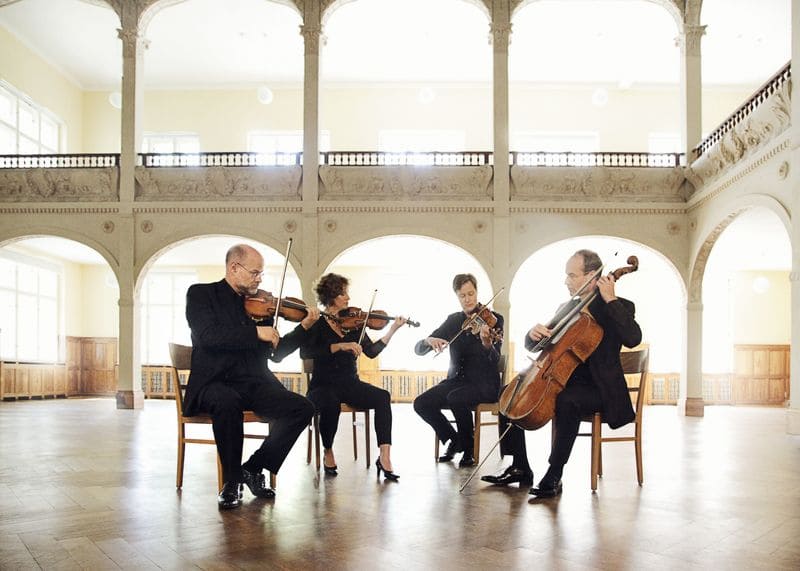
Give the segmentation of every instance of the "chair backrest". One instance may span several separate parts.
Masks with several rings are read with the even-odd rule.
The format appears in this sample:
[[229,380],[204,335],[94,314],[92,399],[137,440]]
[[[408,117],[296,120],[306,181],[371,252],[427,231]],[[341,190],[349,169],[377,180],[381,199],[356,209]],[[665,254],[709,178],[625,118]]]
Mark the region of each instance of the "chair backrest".
[[649,348],[644,348],[639,350],[620,352],[620,358],[623,370],[626,375],[630,375],[639,374],[638,384],[634,386],[629,386],[629,392],[633,392],[637,393],[636,402],[636,411],[637,421],[641,418],[641,414],[644,403],[646,399],[647,380],[649,361]]
[[179,418],[183,416],[183,395],[186,386],[180,382],[180,371],[187,371],[191,369],[191,363],[192,347],[173,343],[169,343],[169,351],[173,369],[176,407],[178,412]]

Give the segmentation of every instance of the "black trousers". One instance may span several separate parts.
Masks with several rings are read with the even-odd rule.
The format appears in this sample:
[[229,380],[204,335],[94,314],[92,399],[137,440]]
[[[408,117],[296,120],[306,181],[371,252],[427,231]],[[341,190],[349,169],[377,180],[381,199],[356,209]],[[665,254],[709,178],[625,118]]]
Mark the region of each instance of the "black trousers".
[[198,394],[198,409],[211,415],[213,430],[222,466],[224,481],[242,482],[243,411],[251,410],[270,424],[269,435],[243,466],[250,472],[259,472],[264,468],[276,474],[298,437],[309,423],[314,413],[314,405],[301,395],[288,390],[274,377],[248,377],[210,383]]
[[[481,402],[493,402],[497,400],[498,394],[498,387],[492,385],[471,383],[458,379],[446,379],[419,395],[414,401],[414,408],[418,415],[433,428],[440,441],[444,443],[456,437],[465,451],[472,451],[473,443],[473,422],[472,409]],[[453,428],[451,424],[443,413],[441,409],[450,409],[455,419],[457,430]]]
[[[601,411],[602,403],[599,390],[591,380],[577,379],[571,379],[563,390],[556,398],[555,418],[552,420],[555,424],[555,436],[549,459],[550,466],[558,470],[562,469],[569,459],[579,428],[581,418],[586,415]],[[527,466],[527,456],[525,440],[525,431],[513,425],[501,442],[501,455],[512,455],[515,465]],[[499,430],[501,435],[508,424],[508,419],[501,414],[499,420]]]
[[342,402],[355,408],[374,409],[374,422],[377,441],[378,445],[391,444],[392,421],[391,396],[388,391],[357,379],[324,385],[311,385],[307,394],[309,400],[313,402],[320,416],[319,427],[323,448],[331,449],[338,426]]

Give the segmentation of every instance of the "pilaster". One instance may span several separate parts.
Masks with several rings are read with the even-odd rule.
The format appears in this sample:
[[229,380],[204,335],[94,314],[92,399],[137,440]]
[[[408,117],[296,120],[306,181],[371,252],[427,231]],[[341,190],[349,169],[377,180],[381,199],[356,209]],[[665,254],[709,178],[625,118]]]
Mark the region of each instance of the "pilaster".
[[135,220],[131,213],[119,215],[118,221],[119,237],[121,241],[118,278],[119,286],[119,338],[118,342],[119,360],[117,394],[117,409],[142,408],[144,400],[141,388],[141,369],[137,302],[135,290],[134,259],[134,248]]
[[692,25],[685,24],[683,34],[676,40],[681,49],[681,75],[680,79],[681,99],[681,117],[682,139],[688,163],[695,159],[691,152],[701,141],[702,126],[701,122],[702,118],[701,39],[705,32],[706,26]]
[[[791,145],[789,174],[791,178],[791,205],[792,221],[791,234],[792,256],[792,271],[790,275],[791,291],[791,330],[790,369],[790,400],[787,412],[787,434],[800,434],[800,224],[798,224],[798,213],[800,213],[800,98],[793,97],[791,103]],[[792,0],[791,6],[792,36],[792,62],[800,61],[800,10],[800,0]]]
[[120,200],[122,204],[132,204],[135,196],[135,170],[138,150],[141,145],[141,122],[143,103],[143,54],[150,43],[138,34],[138,12],[127,8],[123,13],[122,28],[118,29],[118,37],[122,40],[123,50],[122,102],[121,115]]

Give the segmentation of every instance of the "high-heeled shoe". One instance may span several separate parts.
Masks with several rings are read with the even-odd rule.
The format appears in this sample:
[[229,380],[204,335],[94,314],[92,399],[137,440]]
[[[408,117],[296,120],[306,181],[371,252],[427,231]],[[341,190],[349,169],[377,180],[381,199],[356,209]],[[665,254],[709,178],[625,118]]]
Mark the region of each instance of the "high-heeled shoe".
[[323,465],[324,472],[326,475],[333,476],[337,476],[338,474],[338,466],[335,465],[331,467]]
[[391,471],[386,470],[383,466],[379,457],[376,461],[377,476],[378,480],[380,479],[381,471],[383,471],[385,479],[392,481],[398,481],[399,475]]

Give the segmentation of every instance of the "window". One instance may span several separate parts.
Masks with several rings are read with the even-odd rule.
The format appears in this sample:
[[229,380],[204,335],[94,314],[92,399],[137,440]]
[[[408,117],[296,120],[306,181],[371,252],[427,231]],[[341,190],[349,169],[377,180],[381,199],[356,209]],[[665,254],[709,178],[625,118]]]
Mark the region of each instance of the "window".
[[142,364],[153,365],[170,364],[168,343],[173,342],[190,345],[190,331],[185,316],[185,301],[187,289],[197,281],[197,274],[193,271],[151,271],[144,280],[141,292],[141,321],[142,327],[141,360]]
[[56,154],[61,152],[65,129],[63,122],[50,112],[35,103],[7,83],[0,81],[0,154]]
[[60,358],[59,341],[62,337],[60,292],[63,281],[63,271],[55,265],[17,254],[7,252],[0,254],[0,359],[17,361],[57,362]]
[[[247,151],[259,154],[255,162],[260,165],[294,164],[294,158],[282,157],[281,154],[298,154],[303,152],[303,131],[250,131],[247,136]],[[319,152],[326,152],[330,151],[330,131],[321,131],[319,141]]]
[[680,134],[672,132],[653,132],[648,135],[648,152],[652,154],[671,153],[682,153]]
[[191,133],[145,133],[142,140],[142,153],[169,154],[179,153],[185,156],[179,157],[160,157],[158,164],[162,166],[196,166],[200,164],[200,144],[198,135]]
[[599,151],[599,137],[597,132],[551,132],[523,131],[514,133],[511,140],[511,150],[524,153],[541,152],[561,153],[565,152],[578,153],[593,153]]

